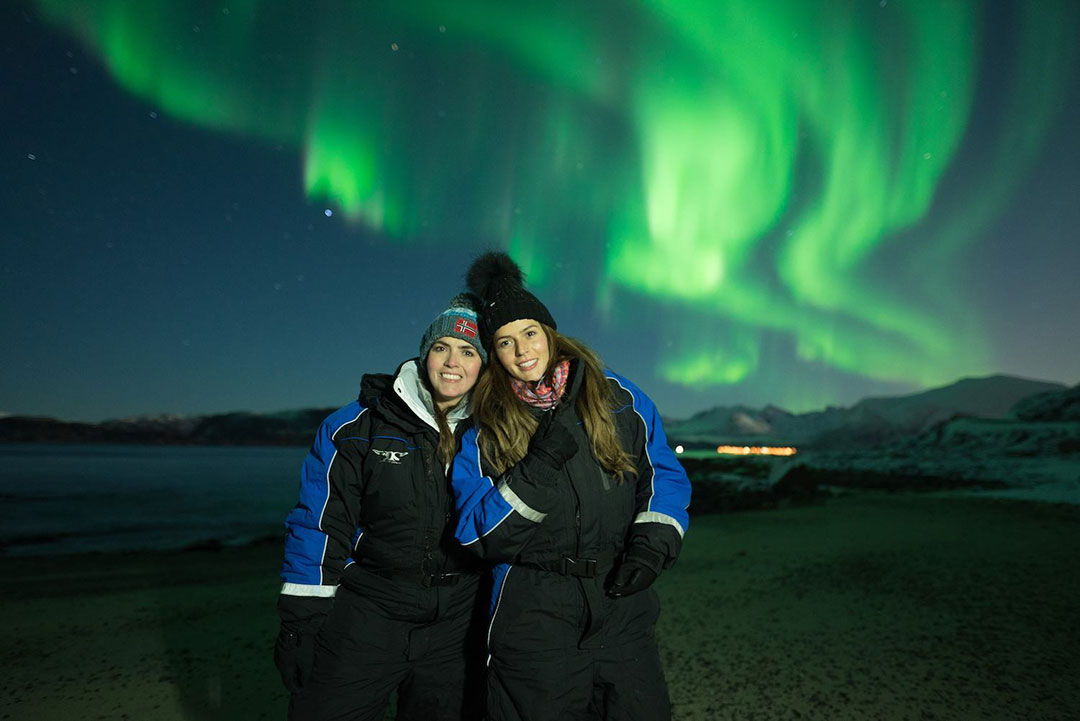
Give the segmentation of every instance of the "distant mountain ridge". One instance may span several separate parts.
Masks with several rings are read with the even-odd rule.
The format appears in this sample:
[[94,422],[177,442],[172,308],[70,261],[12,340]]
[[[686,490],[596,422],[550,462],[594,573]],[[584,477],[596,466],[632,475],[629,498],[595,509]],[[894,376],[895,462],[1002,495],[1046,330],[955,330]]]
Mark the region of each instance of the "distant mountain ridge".
[[[745,406],[713,407],[685,420],[664,420],[670,444],[713,445],[720,443],[790,445],[819,449],[866,448],[927,433],[951,420],[966,418],[993,420],[1014,419],[1020,422],[1080,421],[1080,387],[1002,375],[979,378],[966,378],[949,385],[905,396],[865,398],[849,408],[831,407],[821,411],[796,414],[769,404],[760,410]],[[84,442],[207,445],[309,445],[319,424],[334,408],[312,408],[265,414],[239,412],[186,417],[169,415],[111,420],[98,423],[77,423],[48,418],[11,415],[0,417],[0,442]]]
[[1017,419],[1023,421],[1058,422],[1080,421],[1080,384],[1061,392],[1052,392],[1042,393],[1027,397],[1017,403],[1012,412]]
[[189,417],[169,415],[111,420],[98,423],[67,422],[50,418],[15,416],[0,417],[0,442],[137,443],[175,445],[309,445],[320,422],[335,409],[305,409],[265,414],[238,412]]
[[1043,407],[1058,409],[1057,413],[1066,413],[1070,405],[1057,397],[1064,393],[1080,393],[1060,383],[1030,380],[1006,375],[995,375],[982,378],[966,378],[949,385],[905,396],[866,398],[848,408],[830,407],[822,411],[794,414],[771,405],[759,410],[744,406],[718,407],[704,411],[684,421],[667,421],[665,425],[669,441],[690,444],[747,444],[798,445],[818,448],[867,447],[889,442],[913,434],[919,434],[956,417],[995,419],[1010,418],[1021,401],[1030,404],[1018,406],[1033,416]]

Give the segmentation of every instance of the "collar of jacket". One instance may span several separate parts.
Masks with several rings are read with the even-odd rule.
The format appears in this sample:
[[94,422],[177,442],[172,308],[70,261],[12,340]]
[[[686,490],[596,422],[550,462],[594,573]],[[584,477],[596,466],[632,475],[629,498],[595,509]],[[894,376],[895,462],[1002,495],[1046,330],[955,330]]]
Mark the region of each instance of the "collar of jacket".
[[[439,428],[434,416],[434,404],[430,391],[421,378],[418,359],[412,359],[400,365],[393,383],[393,390],[417,418],[438,432]],[[459,422],[469,417],[471,411],[470,406],[471,396],[471,392],[447,414],[446,419],[452,433]]]
[[569,376],[566,384],[566,388],[562,402],[569,402],[574,403],[581,389],[585,376],[582,362],[577,357],[570,360]]

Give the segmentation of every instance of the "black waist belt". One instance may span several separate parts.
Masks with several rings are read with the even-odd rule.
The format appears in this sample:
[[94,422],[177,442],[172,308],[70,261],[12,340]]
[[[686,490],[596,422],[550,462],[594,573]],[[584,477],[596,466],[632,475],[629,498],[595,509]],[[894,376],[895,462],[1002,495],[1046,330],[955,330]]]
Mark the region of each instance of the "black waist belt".
[[535,562],[523,562],[518,565],[576,577],[589,578],[606,575],[613,568],[614,554],[600,554],[593,557],[571,557],[567,556],[557,559]]
[[458,584],[466,574],[457,572],[453,573],[422,574],[410,569],[392,569],[363,567],[366,571],[390,580],[419,582],[423,587],[450,586]]

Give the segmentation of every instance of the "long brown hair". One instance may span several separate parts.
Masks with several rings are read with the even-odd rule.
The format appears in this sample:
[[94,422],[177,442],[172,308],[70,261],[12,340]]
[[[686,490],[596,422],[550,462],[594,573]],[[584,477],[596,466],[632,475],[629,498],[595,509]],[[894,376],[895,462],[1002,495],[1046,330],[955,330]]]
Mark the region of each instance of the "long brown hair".
[[[545,324],[539,323],[546,336],[550,355],[544,378],[549,380],[554,366],[564,360],[578,359],[577,371],[585,374],[575,405],[578,416],[582,419],[592,452],[598,463],[621,483],[625,473],[636,473],[636,468],[619,442],[613,421],[614,397],[609,384],[604,376],[600,359],[594,352],[581,342],[560,334]],[[481,449],[498,474],[524,459],[531,437],[538,424],[523,401],[519,399],[511,387],[509,374],[500,362],[493,357],[473,390],[473,416],[481,431],[478,439]]]
[[439,431],[439,440],[436,452],[437,456],[444,466],[448,466],[455,456],[457,444],[454,432],[450,428],[446,416],[446,411],[439,409],[438,406],[433,404],[433,415],[437,423]]

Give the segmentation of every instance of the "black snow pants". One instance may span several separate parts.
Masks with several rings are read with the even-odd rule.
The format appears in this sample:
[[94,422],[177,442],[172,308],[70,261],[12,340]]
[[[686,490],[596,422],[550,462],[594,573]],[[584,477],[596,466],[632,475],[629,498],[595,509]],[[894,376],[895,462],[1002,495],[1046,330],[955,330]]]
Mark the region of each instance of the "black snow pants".
[[382,721],[392,692],[397,691],[397,721],[474,721],[483,717],[483,617],[487,609],[478,607],[477,587],[479,580],[475,575],[466,575],[454,586],[421,588],[415,583],[402,603],[401,585],[355,568],[349,578],[363,581],[363,588],[340,586],[332,611],[316,638],[313,677],[291,700],[288,721]]
[[603,593],[603,578],[579,578],[523,566],[512,566],[505,577],[490,624],[487,705],[489,721],[565,721],[602,719],[606,721],[665,721],[670,719],[670,704],[654,633],[660,605],[654,589],[614,600]]

